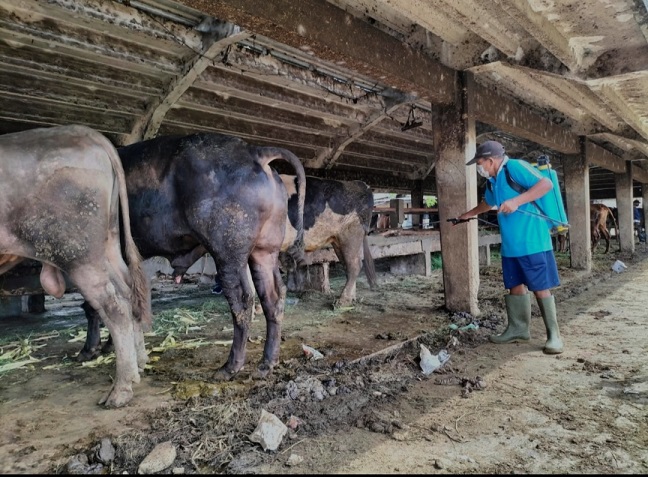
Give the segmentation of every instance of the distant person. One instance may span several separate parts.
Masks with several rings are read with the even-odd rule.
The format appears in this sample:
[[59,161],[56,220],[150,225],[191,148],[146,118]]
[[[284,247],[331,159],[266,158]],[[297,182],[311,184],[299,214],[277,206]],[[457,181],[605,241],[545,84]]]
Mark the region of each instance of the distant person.
[[639,200],[634,200],[633,205],[633,217],[635,229],[639,230],[641,227],[643,223],[643,211],[641,207],[640,208],[640,204]]
[[[530,340],[529,328],[531,316],[531,300],[528,291],[532,291],[537,300],[547,332],[547,339],[543,351],[547,354],[558,354],[563,352],[563,345],[557,321],[555,299],[550,290],[560,284],[550,232],[545,220],[536,215],[534,206],[530,203],[540,198],[553,188],[552,182],[526,161],[509,159],[502,145],[496,141],[486,141],[478,147],[475,156],[466,165],[476,164],[478,173],[489,180],[483,201],[457,218],[464,220],[489,211],[493,206],[497,207],[501,238],[502,269],[504,285],[509,291],[505,298],[508,321],[506,330],[500,335],[492,335],[488,338],[498,344]],[[505,168],[512,179],[527,190],[520,194],[508,183]]]

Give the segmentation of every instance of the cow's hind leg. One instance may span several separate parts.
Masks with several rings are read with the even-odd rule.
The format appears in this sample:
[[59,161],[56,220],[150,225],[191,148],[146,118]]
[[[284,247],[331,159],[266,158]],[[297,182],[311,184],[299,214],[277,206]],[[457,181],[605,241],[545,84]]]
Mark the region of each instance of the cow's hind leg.
[[362,267],[361,250],[364,234],[364,230],[360,228],[356,230],[349,230],[345,236],[339,237],[339,246],[334,241],[333,247],[339,259],[344,263],[347,279],[345,286],[338,300],[338,306],[347,306],[353,303],[356,297],[356,282]]
[[281,335],[281,327],[284,316],[286,288],[281,278],[278,263],[278,254],[261,251],[254,251],[250,258],[250,269],[252,277],[266,320],[266,338],[262,360],[254,374],[254,378],[266,378],[272,371],[273,367],[277,365],[279,360]]
[[[227,361],[215,374],[212,378],[218,381],[230,379],[242,369],[245,363],[246,353],[246,346],[249,336],[249,329],[253,318],[254,296],[247,274],[247,267],[245,263],[239,264],[225,263],[218,261],[217,265],[223,293],[229,304],[232,316],[234,329],[232,346]],[[214,253],[210,252],[212,256],[217,257]]]
[[100,348],[101,343],[100,332],[101,319],[100,316],[94,308],[85,300],[81,306],[85,313],[88,323],[86,340],[84,346],[76,357],[77,361],[81,362],[93,360],[98,357],[102,351]]
[[118,276],[109,262],[105,261],[96,266],[86,265],[80,266],[70,271],[70,278],[88,302],[96,311],[108,328],[114,340],[116,359],[116,376],[112,388],[98,403],[111,407],[119,407],[125,405],[133,397],[132,383],[140,380],[138,371],[132,314],[128,287]]

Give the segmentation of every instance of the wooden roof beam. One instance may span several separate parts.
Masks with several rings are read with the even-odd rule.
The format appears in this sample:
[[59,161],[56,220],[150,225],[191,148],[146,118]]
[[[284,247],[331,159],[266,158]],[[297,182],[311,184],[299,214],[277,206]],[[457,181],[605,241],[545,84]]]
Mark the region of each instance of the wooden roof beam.
[[217,36],[210,37],[198,54],[184,66],[182,74],[174,78],[161,96],[152,101],[145,113],[134,123],[129,139],[134,142],[142,139],[146,140],[155,137],[163,120],[168,112],[185,92],[196,80],[203,71],[229,46],[250,36],[249,32],[241,31],[236,25],[231,25],[230,33],[222,39]]
[[314,162],[315,167],[323,167],[327,169],[331,169],[344,151],[346,147],[382,121],[402,106],[402,104],[397,104],[379,113],[374,115],[361,125],[356,128],[346,137],[338,139],[335,145],[327,150],[323,151]]

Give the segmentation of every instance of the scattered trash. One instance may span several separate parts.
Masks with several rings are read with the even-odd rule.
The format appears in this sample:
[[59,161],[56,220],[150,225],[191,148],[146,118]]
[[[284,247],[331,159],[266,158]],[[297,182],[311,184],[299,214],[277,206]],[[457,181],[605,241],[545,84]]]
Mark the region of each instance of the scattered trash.
[[148,454],[140,464],[138,468],[138,474],[150,474],[160,472],[172,465],[177,455],[175,447],[171,441],[166,441],[155,446],[152,451]]
[[253,442],[259,443],[262,447],[264,451],[269,450],[273,451],[277,449],[288,429],[277,416],[262,409],[262,414],[255,430],[248,438]]
[[115,456],[115,449],[111,442],[109,438],[103,438],[100,443],[93,448],[94,452],[94,461],[100,463],[104,465],[109,465],[114,460]]
[[285,305],[296,305],[299,301],[299,299],[297,298],[292,298],[290,297],[285,299]]
[[294,431],[295,430],[301,425],[304,423],[303,420],[296,416],[292,415],[291,415],[287,423],[287,427]]
[[291,454],[289,458],[287,459],[286,464],[288,466],[293,466],[298,465],[302,463],[304,459],[300,456],[296,454]]
[[614,264],[612,266],[612,270],[618,273],[625,271],[628,267],[621,261],[620,260],[616,260]]
[[420,343],[420,360],[421,358],[420,366],[422,370],[425,375],[429,375],[437,369],[441,367],[450,357],[446,350],[442,350],[436,355],[432,355],[426,346]]
[[475,330],[479,329],[479,325],[478,325],[474,323],[470,323],[464,326],[459,327],[457,324],[452,323],[452,324],[448,325],[451,330],[456,330],[464,332],[465,331],[471,330]]
[[307,345],[303,344],[302,343],[302,347],[304,355],[308,358],[312,360],[317,360],[322,359],[325,357],[322,353],[315,349]]

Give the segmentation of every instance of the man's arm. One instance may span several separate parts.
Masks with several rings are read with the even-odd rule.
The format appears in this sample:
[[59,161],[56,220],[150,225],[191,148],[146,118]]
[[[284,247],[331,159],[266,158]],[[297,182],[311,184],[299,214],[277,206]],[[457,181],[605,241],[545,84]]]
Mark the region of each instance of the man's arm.
[[525,192],[515,197],[505,201],[499,207],[499,212],[508,213],[514,212],[522,205],[533,201],[543,196],[553,188],[552,182],[548,179],[543,177],[535,185]]
[[486,201],[481,201],[477,206],[461,215],[458,218],[462,220],[465,220],[471,217],[487,212],[493,208]]

